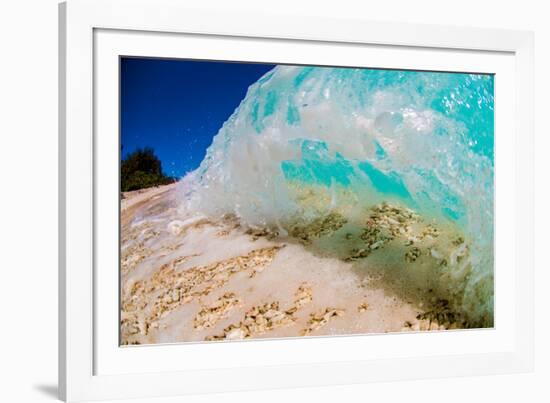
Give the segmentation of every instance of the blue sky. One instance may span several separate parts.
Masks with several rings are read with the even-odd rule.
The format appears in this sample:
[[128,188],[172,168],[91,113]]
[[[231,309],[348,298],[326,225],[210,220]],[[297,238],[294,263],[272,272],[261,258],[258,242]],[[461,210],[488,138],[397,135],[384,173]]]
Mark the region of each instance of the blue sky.
[[197,168],[213,138],[224,123],[238,106],[244,97],[249,86],[276,65],[163,59],[121,58],[121,140],[123,158],[137,148],[152,147],[162,162],[163,170],[167,175],[180,177]]

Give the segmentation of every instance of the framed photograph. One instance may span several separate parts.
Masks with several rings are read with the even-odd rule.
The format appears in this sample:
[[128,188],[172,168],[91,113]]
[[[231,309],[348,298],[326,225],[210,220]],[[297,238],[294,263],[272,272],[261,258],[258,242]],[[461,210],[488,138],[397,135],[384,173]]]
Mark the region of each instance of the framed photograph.
[[66,401],[175,395],[528,371],[533,367],[533,36],[528,32],[250,14],[244,15],[186,9],[184,3],[165,0],[72,0],[60,6],[60,393]]

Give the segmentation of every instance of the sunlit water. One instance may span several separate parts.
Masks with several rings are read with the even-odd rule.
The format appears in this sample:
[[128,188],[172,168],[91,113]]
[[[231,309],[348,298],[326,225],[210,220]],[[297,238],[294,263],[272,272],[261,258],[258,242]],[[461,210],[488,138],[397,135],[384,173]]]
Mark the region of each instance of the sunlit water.
[[248,226],[276,228],[279,233],[286,234],[294,220],[313,220],[335,211],[360,226],[366,221],[365,210],[384,201],[413,209],[428,221],[454,228],[465,237],[469,250],[468,259],[450,264],[450,287],[455,277],[463,291],[459,304],[473,319],[485,324],[492,324],[493,308],[493,148],[494,117],[493,76],[484,75],[358,69],[278,66],[249,88],[246,97],[214,138],[200,167],[181,181],[184,210],[217,217],[230,213]]

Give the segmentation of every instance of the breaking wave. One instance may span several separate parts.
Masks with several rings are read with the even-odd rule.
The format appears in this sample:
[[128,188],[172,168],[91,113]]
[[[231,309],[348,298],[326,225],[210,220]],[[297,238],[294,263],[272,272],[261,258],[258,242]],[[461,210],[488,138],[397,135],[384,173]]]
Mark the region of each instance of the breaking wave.
[[[464,235],[470,249],[467,275],[460,277],[464,287],[460,304],[478,322],[493,323],[493,151],[494,113],[493,76],[485,75],[341,68],[277,66],[250,87],[245,98],[219,131],[199,168],[181,180],[185,209],[210,216],[236,215],[247,226],[277,228],[280,233],[288,233],[289,222],[297,217],[311,220],[336,211],[347,219],[362,222],[365,210],[385,200],[414,210],[427,219],[455,227]],[[464,274],[466,262],[449,269]]]

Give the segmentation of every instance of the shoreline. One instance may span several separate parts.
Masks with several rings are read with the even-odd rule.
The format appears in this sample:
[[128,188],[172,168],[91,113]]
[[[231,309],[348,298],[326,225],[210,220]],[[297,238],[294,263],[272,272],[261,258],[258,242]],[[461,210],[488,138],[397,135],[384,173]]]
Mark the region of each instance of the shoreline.
[[[376,262],[376,249],[384,247],[403,258],[403,250],[394,248],[392,242],[373,233],[362,236],[373,252],[371,257],[364,251],[354,251],[347,259],[323,253],[323,239],[336,236],[346,226],[336,218],[328,218],[308,226],[296,228],[292,238],[276,236],[265,230],[244,228],[234,217],[213,221],[204,217],[185,217],[178,209],[176,183],[124,194],[121,206],[122,241],[121,250],[122,344],[146,344],[309,336],[368,334],[408,331],[439,330],[463,328],[460,317],[444,299],[419,293],[414,298],[384,285],[364,262]],[[381,208],[376,214],[396,233],[395,238],[403,237],[402,228],[390,223],[395,211]],[[405,256],[406,264],[421,267],[422,259],[437,259],[429,256],[417,259],[416,252]],[[414,224],[406,224],[415,231]]]

